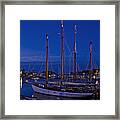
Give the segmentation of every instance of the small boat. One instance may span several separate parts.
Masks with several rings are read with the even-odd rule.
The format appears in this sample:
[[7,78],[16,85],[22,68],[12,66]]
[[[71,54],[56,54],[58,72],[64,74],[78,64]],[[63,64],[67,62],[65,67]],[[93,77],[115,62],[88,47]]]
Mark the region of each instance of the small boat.
[[40,87],[36,85],[32,84],[32,87],[35,92],[42,94],[50,95],[55,96],[64,97],[77,98],[91,96],[94,94],[92,93],[85,93],[71,92],[59,91],[55,90],[51,90],[46,88]]

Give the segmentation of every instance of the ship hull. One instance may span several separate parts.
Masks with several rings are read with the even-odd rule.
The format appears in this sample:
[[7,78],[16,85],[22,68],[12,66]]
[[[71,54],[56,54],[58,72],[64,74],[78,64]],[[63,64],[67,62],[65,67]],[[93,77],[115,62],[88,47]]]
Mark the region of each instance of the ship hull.
[[68,92],[60,91],[45,89],[47,88],[43,88],[33,85],[32,86],[33,90],[38,93],[43,94],[55,96],[64,97],[78,98],[83,97],[92,96],[93,93],[82,93]]

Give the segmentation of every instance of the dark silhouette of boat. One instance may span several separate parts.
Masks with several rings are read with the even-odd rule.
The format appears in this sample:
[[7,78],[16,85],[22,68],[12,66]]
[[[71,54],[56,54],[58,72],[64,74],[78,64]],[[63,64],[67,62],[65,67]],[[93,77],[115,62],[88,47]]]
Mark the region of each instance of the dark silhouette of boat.
[[58,89],[54,88],[56,89],[52,88],[51,89],[49,88],[45,88],[37,86],[33,84],[32,83],[32,87],[35,92],[42,94],[53,95],[53,96],[66,97],[77,98],[91,96],[94,94],[92,93],[84,93],[74,92],[70,92],[62,91],[62,89]]

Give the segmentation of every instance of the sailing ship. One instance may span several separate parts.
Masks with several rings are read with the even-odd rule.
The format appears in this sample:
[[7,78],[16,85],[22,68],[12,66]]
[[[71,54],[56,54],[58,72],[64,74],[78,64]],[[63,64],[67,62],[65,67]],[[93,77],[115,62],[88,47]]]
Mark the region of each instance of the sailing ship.
[[[49,77],[48,62],[49,64],[48,59],[48,35],[46,32],[46,64],[45,73],[46,79],[44,80],[46,80],[45,84],[33,83],[32,82],[32,87],[35,92],[42,94],[50,95],[55,96],[64,97],[77,98],[89,96],[92,96],[94,93],[90,91],[88,92],[84,91],[80,92],[79,88],[81,88],[81,89],[86,86],[95,86],[95,84],[87,84],[77,83],[79,84],[72,82],[65,82],[64,79],[65,81],[64,70],[64,63],[65,65],[64,58],[64,28],[63,19],[61,22],[61,76],[60,74],[61,79],[59,81],[58,79],[58,83],[57,85],[53,83],[51,86],[49,83]],[[77,32],[76,25],[74,25],[74,40],[73,57],[73,80],[77,80],[76,72],[77,68],[76,63],[76,36]],[[90,62],[92,62],[91,60]]]

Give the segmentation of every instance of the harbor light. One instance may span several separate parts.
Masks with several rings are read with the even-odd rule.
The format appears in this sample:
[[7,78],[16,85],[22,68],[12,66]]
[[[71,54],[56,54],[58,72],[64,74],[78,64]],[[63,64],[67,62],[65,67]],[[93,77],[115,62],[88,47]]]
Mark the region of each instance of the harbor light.
[[96,76],[94,74],[93,78],[96,79]]
[[26,80],[26,83],[28,83],[28,80]]

